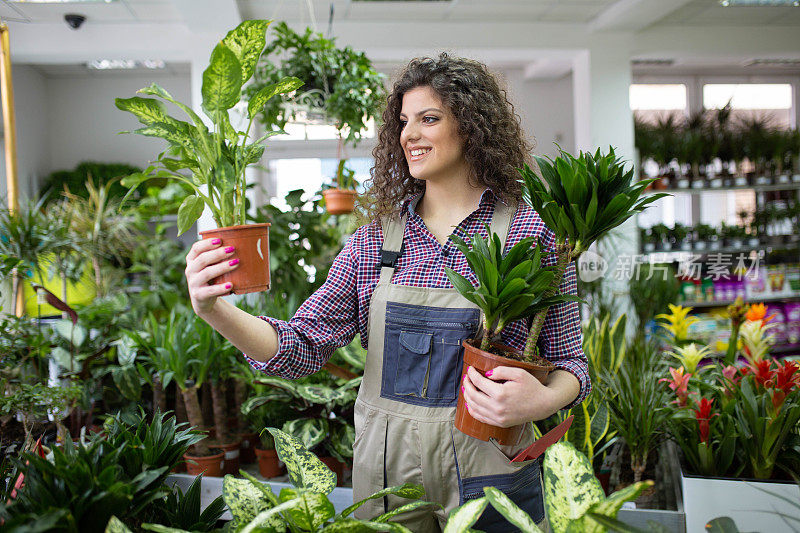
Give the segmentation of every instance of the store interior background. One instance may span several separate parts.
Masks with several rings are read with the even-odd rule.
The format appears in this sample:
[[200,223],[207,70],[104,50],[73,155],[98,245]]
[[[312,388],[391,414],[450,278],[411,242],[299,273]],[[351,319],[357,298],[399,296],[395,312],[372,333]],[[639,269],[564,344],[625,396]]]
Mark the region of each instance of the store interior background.
[[[52,171],[72,168],[81,161],[125,162],[142,167],[161,148],[159,140],[117,134],[135,127],[137,121],[114,107],[114,97],[128,97],[155,80],[181,101],[190,101],[199,109],[201,79],[212,44],[242,20],[256,18],[284,20],[297,31],[309,26],[365,53],[389,78],[411,58],[445,51],[482,60],[503,77],[526,133],[536,140],[536,154],[555,155],[557,143],[569,152],[613,145],[627,159],[635,161],[632,107],[682,109],[689,113],[711,105],[713,85],[770,84],[756,104],[794,129],[800,119],[800,6],[725,7],[717,0],[459,0],[428,1],[290,0],[127,0],[69,3],[45,3],[1,0],[0,16],[9,25],[16,111],[19,184],[24,197],[36,193],[41,179]],[[261,163],[272,172],[255,171],[264,189],[253,198],[262,203],[300,186],[313,193],[329,175],[338,145],[329,128],[299,129],[290,137],[272,140]],[[640,224],[737,223],[736,211],[751,201],[752,192],[714,192],[697,197],[679,194],[661,201]],[[163,69],[89,70],[87,63],[103,59],[163,62]],[[622,227],[614,248],[619,255],[640,253],[635,220]],[[368,172],[373,140],[368,138],[357,147],[347,149],[362,179]],[[76,31],[63,22],[65,13],[85,14],[86,22]],[[6,194],[5,169],[0,167],[0,198]],[[627,284],[607,280],[613,290],[623,295]],[[647,93],[656,85],[679,85],[662,93]]]

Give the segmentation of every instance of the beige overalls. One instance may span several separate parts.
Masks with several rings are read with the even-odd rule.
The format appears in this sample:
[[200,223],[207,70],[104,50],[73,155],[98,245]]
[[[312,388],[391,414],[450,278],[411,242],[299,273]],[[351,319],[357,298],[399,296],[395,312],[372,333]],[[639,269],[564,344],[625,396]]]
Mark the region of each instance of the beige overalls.
[[[478,308],[453,289],[404,286],[391,283],[397,259],[401,253],[407,214],[401,218],[383,222],[384,243],[381,253],[381,273],[370,302],[368,352],[364,376],[355,406],[355,437],[353,479],[354,501],[358,501],[386,487],[410,483],[422,485],[426,493],[425,499],[443,505],[443,510],[422,509],[393,518],[416,533],[439,532],[444,528],[448,512],[469,500],[483,496],[483,486],[493,486],[503,491],[538,523],[545,519],[538,460],[513,463],[508,460],[533,442],[533,427],[528,423],[518,444],[502,446],[492,441],[484,442],[468,436],[455,429],[454,418],[463,358],[462,340],[473,337],[478,329],[480,314]],[[356,511],[356,518],[368,519],[409,502],[404,498],[391,497],[371,500]],[[509,206],[497,200],[490,229],[499,235],[504,246],[516,205]],[[511,532],[515,528],[489,505],[474,528],[483,531]]]

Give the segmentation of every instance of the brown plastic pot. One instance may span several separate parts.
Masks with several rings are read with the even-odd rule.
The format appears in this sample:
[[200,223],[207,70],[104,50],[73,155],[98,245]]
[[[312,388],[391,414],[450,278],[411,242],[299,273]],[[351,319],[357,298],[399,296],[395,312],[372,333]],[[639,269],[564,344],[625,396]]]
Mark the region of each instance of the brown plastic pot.
[[224,473],[227,474],[235,475],[239,473],[240,465],[240,449],[241,441],[230,443],[216,443],[212,446],[223,451],[224,455]]
[[259,472],[263,478],[270,479],[282,475],[283,471],[276,450],[272,449],[267,450],[259,448],[254,448],[258,462]]
[[241,442],[239,459],[242,464],[250,464],[256,462],[256,457],[255,452],[256,446],[260,441],[258,433],[254,433],[243,433],[239,435]]
[[343,473],[344,469],[344,463],[343,463],[334,457],[330,456],[323,456],[318,458],[335,473],[337,477],[337,486],[343,486],[344,477]]
[[224,471],[225,455],[224,451],[216,454],[208,456],[194,456],[187,453],[183,455],[186,462],[186,470],[188,475],[198,475],[202,472],[205,477],[221,477]]
[[[507,366],[525,369],[541,382],[545,382],[549,373],[556,368],[550,363],[543,365],[538,365],[497,355],[479,349],[471,344],[468,339],[461,344],[465,347],[461,381],[470,365],[483,374],[488,371],[499,366]],[[492,438],[502,445],[517,443],[524,428],[524,424],[507,428],[503,428],[484,423],[473,418],[465,407],[463,393],[459,392],[455,421],[456,428],[463,433],[483,441],[487,441]],[[492,345],[503,350],[515,352],[518,351],[504,344],[493,343]]]
[[267,291],[270,287],[269,250],[269,222],[260,224],[251,224],[219,228],[200,232],[202,239],[220,238],[222,242],[221,247],[234,246],[235,250],[229,259],[239,259],[239,266],[234,270],[213,279],[211,284],[232,283],[232,293],[237,294]]
[[327,211],[331,214],[337,215],[350,213],[354,210],[355,200],[357,194],[355,190],[341,189],[328,189],[323,191],[323,195]]

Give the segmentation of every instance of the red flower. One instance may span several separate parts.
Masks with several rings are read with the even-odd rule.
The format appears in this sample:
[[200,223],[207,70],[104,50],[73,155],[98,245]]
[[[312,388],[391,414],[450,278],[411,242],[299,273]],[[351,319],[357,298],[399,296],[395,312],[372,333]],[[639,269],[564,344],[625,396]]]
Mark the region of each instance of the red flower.
[[700,443],[708,443],[710,427],[710,419],[719,414],[717,413],[711,413],[711,409],[714,399],[701,398],[700,402],[698,404],[699,409],[694,409],[696,420],[698,421],[700,437]]
[[676,392],[678,399],[675,403],[682,407],[686,405],[686,401],[688,396],[688,383],[691,376],[691,372],[684,375],[684,369],[682,366],[677,369],[670,367],[669,370],[672,377],[672,380],[665,378],[660,379],[659,382],[667,382],[672,390]]
[[757,383],[763,387],[771,386],[771,382],[775,374],[775,370],[772,369],[772,362],[768,360],[760,360],[749,365]]
[[784,359],[783,365],[777,365],[777,369],[772,372],[771,379],[765,384],[772,390],[769,390],[772,403],[777,413],[784,402],[787,395],[795,388],[800,388],[800,375],[798,363]]

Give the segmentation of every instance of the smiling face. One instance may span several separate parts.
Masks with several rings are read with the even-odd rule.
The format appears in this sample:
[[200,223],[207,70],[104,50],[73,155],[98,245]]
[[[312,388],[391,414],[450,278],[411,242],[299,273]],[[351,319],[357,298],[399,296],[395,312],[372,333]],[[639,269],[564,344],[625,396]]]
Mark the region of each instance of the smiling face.
[[467,176],[468,164],[463,155],[463,142],[458,135],[458,125],[456,119],[431,87],[424,86],[412,89],[405,93],[403,97],[400,118],[402,129],[400,140],[408,165],[410,173],[414,178],[429,181],[438,181]]

